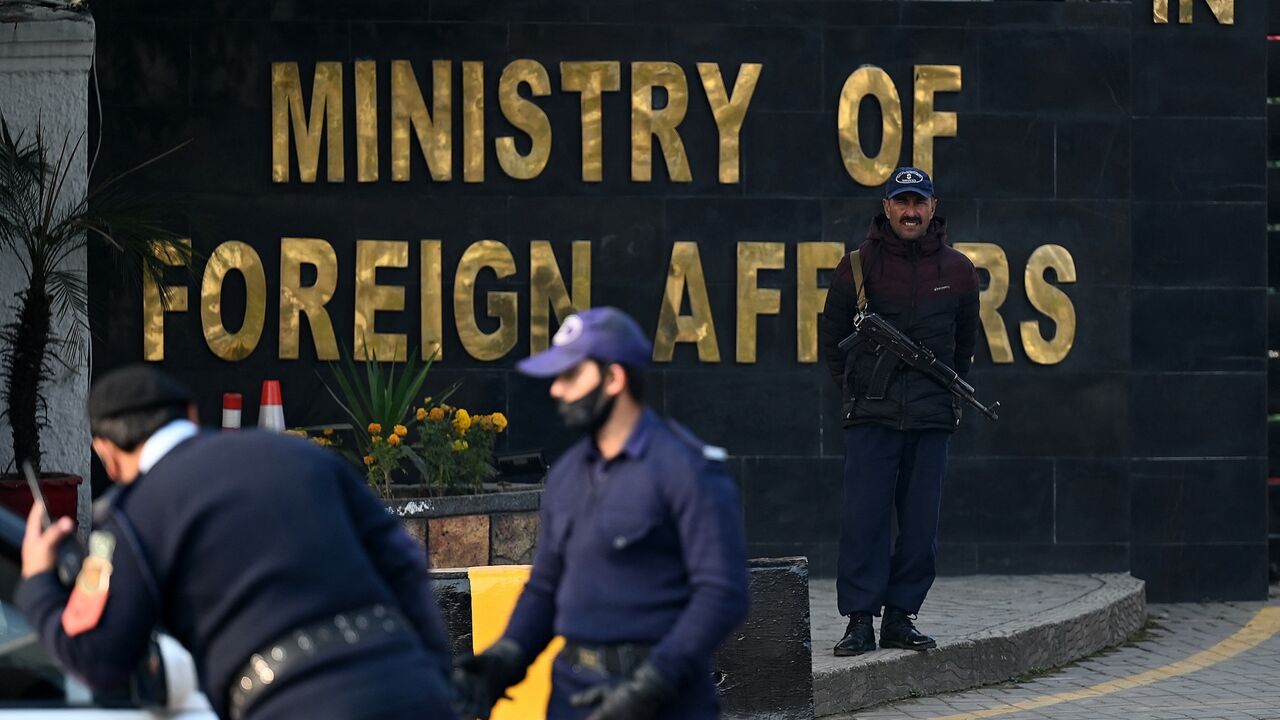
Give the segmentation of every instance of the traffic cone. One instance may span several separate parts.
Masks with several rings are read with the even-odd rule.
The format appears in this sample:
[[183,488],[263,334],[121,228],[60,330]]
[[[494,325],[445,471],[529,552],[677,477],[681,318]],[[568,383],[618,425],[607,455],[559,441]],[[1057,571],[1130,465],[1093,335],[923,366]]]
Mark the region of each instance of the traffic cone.
[[224,431],[233,430],[238,430],[241,428],[242,406],[242,397],[240,393],[224,393],[222,411],[222,428]]
[[286,428],[283,410],[280,384],[278,380],[265,380],[263,384],[258,423],[259,429],[283,433]]

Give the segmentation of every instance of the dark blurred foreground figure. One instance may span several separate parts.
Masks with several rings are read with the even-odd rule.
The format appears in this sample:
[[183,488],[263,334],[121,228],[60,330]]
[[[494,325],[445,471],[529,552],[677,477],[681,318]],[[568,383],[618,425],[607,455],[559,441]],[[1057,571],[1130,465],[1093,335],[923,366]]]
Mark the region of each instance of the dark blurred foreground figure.
[[[876,649],[872,618],[884,609],[880,647],[925,650],[937,644],[912,623],[934,581],[938,525],[951,436],[960,424],[961,408],[950,392],[917,370],[902,365],[896,356],[862,343],[846,353],[838,346],[854,329],[854,317],[864,308],[876,313],[964,377],[971,367],[979,318],[979,286],[975,268],[965,255],[948,245],[946,221],[935,215],[938,202],[929,174],[913,166],[895,169],[882,200],[882,213],[872,220],[865,241],[835,267],[819,329],[824,359],[843,396],[842,415],[845,437],[844,502],[838,566],[837,595],[839,613],[850,618],[845,634],[833,650],[836,656],[855,655]],[[896,511],[899,535],[891,539],[891,515]]]
[[144,653],[152,628],[160,625],[193,652],[203,690],[221,718],[450,718],[449,655],[441,619],[432,597],[424,555],[359,478],[338,456],[296,438],[259,432],[198,434],[190,391],[154,367],[137,365],[110,372],[95,384],[87,401],[94,448],[115,486],[98,504],[89,560],[71,592],[60,584],[53,570],[53,546],[72,529],[66,517],[42,532],[38,506],[30,515],[23,550],[23,578],[16,599],[55,658],[96,690],[123,686]]
[[549,474],[541,508],[539,537],[531,574],[502,638],[480,655],[460,660],[455,677],[467,706],[464,715],[485,717],[507,688],[523,679],[527,667],[558,633],[568,642],[554,662],[548,720],[635,720],[719,717],[719,703],[710,668],[714,650],[747,615],[748,595],[745,543],[737,490],[724,465],[724,449],[708,446],[643,404],[643,374],[653,350],[635,321],[620,311],[606,306],[568,316],[547,351],[521,361],[517,369],[530,376],[555,378],[550,391],[568,428],[585,436],[565,453]]

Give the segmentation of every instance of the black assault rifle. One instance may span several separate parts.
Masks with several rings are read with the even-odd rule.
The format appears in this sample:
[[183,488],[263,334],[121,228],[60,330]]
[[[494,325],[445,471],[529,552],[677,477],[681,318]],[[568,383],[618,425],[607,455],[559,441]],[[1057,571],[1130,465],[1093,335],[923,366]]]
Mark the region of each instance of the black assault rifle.
[[[959,376],[957,372],[942,362],[928,349],[915,342],[878,314],[863,310],[854,316],[854,332],[839,343],[839,348],[847,354],[863,342],[871,342],[875,353],[881,356],[872,379],[873,389],[879,385],[879,398],[883,398],[889,375],[899,361],[918,371],[944,388],[961,401],[973,407],[992,420],[998,419],[999,402],[994,402],[989,406],[985,406],[975,397],[975,389]],[[869,397],[876,398],[875,394],[869,393]],[[886,353],[897,358],[887,357]]]

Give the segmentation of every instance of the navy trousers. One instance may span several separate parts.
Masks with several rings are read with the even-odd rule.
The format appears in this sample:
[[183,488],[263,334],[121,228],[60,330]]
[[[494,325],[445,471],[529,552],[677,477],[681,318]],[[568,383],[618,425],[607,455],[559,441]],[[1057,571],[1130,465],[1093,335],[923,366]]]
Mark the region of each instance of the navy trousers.
[[[903,431],[876,425],[857,425],[845,429],[846,451],[844,477],[844,498],[837,581],[838,610],[843,615],[866,611],[878,616],[882,607],[892,606],[913,614],[918,612],[935,578],[936,543],[943,481],[946,470],[950,432],[942,430]],[[891,543],[891,515],[896,507],[898,533],[895,541]]]

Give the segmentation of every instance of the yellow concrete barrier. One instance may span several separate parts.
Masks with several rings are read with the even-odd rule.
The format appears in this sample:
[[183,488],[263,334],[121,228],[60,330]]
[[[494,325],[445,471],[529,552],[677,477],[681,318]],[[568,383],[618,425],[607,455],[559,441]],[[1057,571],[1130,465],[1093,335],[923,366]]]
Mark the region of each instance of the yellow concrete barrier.
[[[471,589],[473,652],[480,653],[501,637],[520,594],[529,576],[530,565],[514,566],[486,566],[468,568]],[[551,687],[551,669],[553,660],[564,644],[563,638],[556,637],[530,667],[524,681],[509,690],[508,695],[513,699],[498,701],[491,716],[492,720],[544,720]]]

